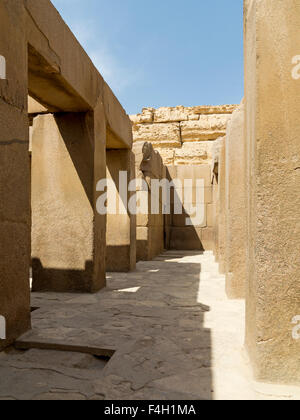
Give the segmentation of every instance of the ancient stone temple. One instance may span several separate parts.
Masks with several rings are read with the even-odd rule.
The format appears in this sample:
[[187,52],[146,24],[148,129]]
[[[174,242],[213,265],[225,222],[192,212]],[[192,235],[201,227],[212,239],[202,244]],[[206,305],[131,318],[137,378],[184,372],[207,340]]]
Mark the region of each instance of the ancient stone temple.
[[[0,247],[2,256],[0,265],[1,287],[0,301],[1,313],[7,321],[7,340],[0,343],[2,347],[12,342],[30,327],[30,303],[29,274],[32,239],[33,290],[38,290],[95,292],[105,286],[106,223],[108,223],[108,245],[110,241],[110,221],[96,211],[96,183],[106,176],[106,149],[117,157],[107,164],[112,167],[122,161],[126,170],[130,163],[130,151],[132,143],[131,124],[124,110],[56,10],[48,0],[37,1],[17,1],[11,2],[0,1],[1,17],[1,51],[6,60],[6,79],[1,80],[1,217],[0,221],[1,231]],[[131,258],[125,248],[130,246],[130,217],[122,217],[125,237],[115,238],[112,246],[121,248],[127,254],[118,262]],[[31,161],[29,153],[29,120],[31,125]],[[29,192],[32,176],[32,193]],[[28,102],[28,94],[33,99]]]
[[[299,34],[300,0],[244,0],[245,92],[240,104],[215,106],[144,108],[140,114],[128,116],[116,97],[49,0],[0,0],[0,361],[0,375],[8,381],[0,385],[0,397],[14,396],[18,399],[58,394],[57,389],[72,389],[74,399],[83,394],[87,399],[204,399],[245,396],[251,399],[253,386],[283,385],[296,387],[285,392],[290,396],[300,385],[300,55]],[[64,379],[74,367],[83,370],[75,382],[65,379],[62,386],[54,374],[44,386],[38,370],[49,366],[53,351],[70,353],[70,362],[57,353],[53,360]],[[99,366],[93,357],[113,357],[99,378]],[[24,368],[32,375],[30,392],[20,373]],[[274,388],[264,388],[258,396],[273,395]],[[244,376],[244,358],[251,374]],[[14,389],[14,382],[21,383],[20,388]]]
[[[226,133],[226,127],[236,106],[232,105],[210,107],[204,106],[186,108],[181,106],[174,108],[161,108],[156,110],[151,108],[144,108],[141,114],[130,117],[133,125],[133,135],[134,147],[138,148],[147,142],[151,144],[155,151],[161,155],[170,182],[176,179],[183,184],[185,180],[190,180],[192,192],[190,199],[181,198],[183,208],[181,214],[174,214],[174,209],[168,221],[166,235],[168,239],[167,248],[182,250],[214,250],[213,197],[212,174],[211,169],[215,145]],[[190,203],[195,208],[196,202],[196,180],[203,180],[202,194],[203,213],[202,217],[187,226],[186,219],[191,216],[188,208]]]

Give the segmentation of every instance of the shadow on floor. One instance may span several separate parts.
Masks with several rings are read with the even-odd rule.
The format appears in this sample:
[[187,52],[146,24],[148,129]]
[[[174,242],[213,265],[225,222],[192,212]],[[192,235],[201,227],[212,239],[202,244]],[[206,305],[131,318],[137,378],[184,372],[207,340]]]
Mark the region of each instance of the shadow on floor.
[[[98,376],[90,379],[94,392],[88,387],[84,393],[81,386],[79,391],[87,400],[99,396],[106,399],[171,400],[210,400],[212,395],[211,350],[211,331],[204,328],[204,314],[210,309],[199,301],[199,289],[202,255],[198,253],[182,253],[178,251],[167,253],[151,262],[140,262],[134,273],[110,273],[108,277],[108,288],[94,295],[43,293],[32,293],[33,306],[41,308],[33,313],[33,330],[22,337],[20,343],[39,343],[44,346],[51,345],[81,346],[82,351],[91,347],[112,348],[118,350]],[[15,361],[12,366],[8,356],[0,358],[0,377],[14,378],[19,384],[15,391],[15,398],[22,399],[26,396],[32,400],[39,392],[38,385],[45,372],[38,359],[29,362],[25,360]],[[60,374],[54,382],[44,378],[43,394],[55,393],[55,389],[63,387],[69,373],[60,368]],[[0,381],[0,396],[8,395],[5,382]],[[26,371],[17,371],[18,364],[29,366]],[[27,387],[29,378],[34,374],[29,395]],[[80,371],[74,369],[72,375],[81,380]],[[78,383],[74,380],[72,388],[76,395]],[[58,369],[54,361],[51,369]]]

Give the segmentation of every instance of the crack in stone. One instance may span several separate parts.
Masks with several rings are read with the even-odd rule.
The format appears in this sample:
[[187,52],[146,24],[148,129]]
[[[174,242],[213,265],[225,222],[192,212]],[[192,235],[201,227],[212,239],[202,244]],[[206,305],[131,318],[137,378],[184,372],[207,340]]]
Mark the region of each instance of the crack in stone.
[[0,141],[0,146],[7,146],[15,144],[29,145],[29,141],[27,140],[11,139],[13,140],[4,141]]
[[57,62],[55,64],[58,66],[59,70],[59,74],[61,74],[61,65],[60,60],[54,49],[52,47],[49,40],[41,29],[31,13],[27,6],[25,4],[25,8],[28,14],[31,18],[36,27],[46,41],[51,52],[55,57]]
[[70,375],[58,370],[52,368],[40,367],[35,367],[31,366],[25,367],[19,367],[15,365],[10,363],[10,367],[12,367],[12,368],[20,371],[25,370],[34,371],[46,371],[60,375],[61,375],[68,378],[76,380],[88,381],[91,379],[84,378],[81,376],[79,377]]
[[21,113],[22,113],[26,114],[27,116],[27,112],[25,113],[25,107],[23,106],[20,108],[15,104],[9,101],[4,97],[1,97],[0,100],[1,102],[10,107],[13,108]]

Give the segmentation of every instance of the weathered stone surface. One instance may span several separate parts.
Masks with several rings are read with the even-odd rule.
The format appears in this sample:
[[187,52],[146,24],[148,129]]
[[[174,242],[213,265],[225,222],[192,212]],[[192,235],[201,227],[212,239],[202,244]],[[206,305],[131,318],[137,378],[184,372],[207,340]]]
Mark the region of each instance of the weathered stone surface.
[[200,251],[204,250],[201,240],[201,228],[197,228],[193,226],[189,226],[179,227],[173,226],[171,230],[170,249],[177,250],[200,250]]
[[214,248],[215,237],[214,230],[212,227],[207,227],[201,230],[201,241],[203,248],[207,251],[212,251]]
[[[107,178],[116,186],[113,190],[108,187],[108,201],[112,198],[112,194],[117,195],[117,208],[116,214],[110,214],[113,212],[108,212],[107,217],[106,246],[106,267],[107,271],[118,272],[127,272],[135,269],[136,263],[136,216],[129,211],[128,206],[122,195],[119,175],[121,171],[127,171],[127,190],[129,184],[135,177],[135,160],[134,153],[129,150],[107,150],[106,154],[107,172]],[[128,201],[135,194],[132,191],[128,193]]]
[[211,163],[212,157],[213,141],[226,134],[226,127],[232,113],[237,106],[233,105],[225,105],[218,107],[164,107],[157,109],[149,108],[145,108],[141,114],[130,116],[133,127],[133,136],[135,142],[151,142],[153,146],[161,155],[165,165],[185,165],[194,164]]
[[278,383],[300,383],[300,357],[299,340],[293,338],[293,329],[298,325],[292,323],[295,317],[300,315],[300,284],[299,280],[300,264],[300,196],[299,192],[300,178],[300,127],[299,120],[300,98],[300,80],[294,77],[292,59],[298,51],[295,47],[299,40],[299,28],[300,2],[296,0],[269,1],[245,0],[245,48],[246,82],[245,96],[246,100],[246,156],[248,164],[248,256],[247,311],[246,315],[247,337],[247,345],[255,370],[255,374],[258,379]]
[[244,115],[244,103],[233,113],[232,118],[228,126],[226,138],[226,205],[225,209],[226,213],[226,287],[228,298],[237,299],[245,298],[246,272],[246,246],[247,234],[246,221],[247,217],[246,204],[246,188],[245,184],[246,176],[246,166],[244,148],[244,124],[245,120]]
[[168,148],[173,147],[171,148],[181,147],[180,131],[178,123],[170,123],[168,124],[139,124],[133,126],[133,138],[134,142],[146,141],[150,142],[155,146],[164,147]]
[[154,261],[139,263],[136,272],[125,274],[110,274],[108,280],[108,290],[93,295],[71,294],[33,294],[33,304],[42,308],[33,313],[33,331],[21,338],[23,344],[34,341],[50,345],[68,344],[94,348],[104,345],[117,350],[108,364],[88,354],[65,353],[37,349],[23,352],[0,353],[0,376],[6,380],[0,382],[0,399],[44,399],[171,400],[213,399],[217,400],[290,399],[297,398],[297,389],[275,389],[265,384],[258,385],[253,383],[242,354],[244,335],[244,303],[240,301],[227,301],[225,293],[225,278],[218,275],[218,268],[211,253],[200,253],[172,251],[162,255]]
[[93,290],[94,214],[92,203],[93,191],[93,172],[86,170],[93,163],[93,152],[89,146],[88,126],[85,125],[85,114],[69,114],[57,117],[49,114],[38,116],[34,121],[32,133],[32,233],[33,285],[34,290],[63,291],[89,291]]
[[202,142],[184,143],[181,149],[175,149],[175,154],[174,165],[197,165],[206,164],[210,162],[212,158],[213,142],[208,142],[204,141]]
[[225,139],[225,136],[219,138],[215,141],[212,144],[212,164],[211,168],[212,174],[212,181],[213,179],[213,175],[216,175],[216,180],[218,183],[219,166],[221,150],[222,150],[222,145]]
[[237,107],[237,105],[223,105],[219,106],[202,106],[194,107],[193,110],[194,114],[212,115],[213,114],[232,114]]
[[[168,169],[169,178],[181,183],[182,191],[175,194],[172,202],[177,201],[179,196],[181,204],[181,214],[175,214],[172,208],[172,215],[169,221],[168,233],[170,238],[169,242],[171,249],[202,250],[203,246],[201,239],[201,230],[207,227],[207,211],[210,210],[207,205],[212,202],[211,170],[209,165],[201,164],[203,165],[191,165],[169,166]],[[204,182],[198,191],[197,190],[197,181]],[[185,185],[186,181],[191,182],[191,185]]]
[[[48,153],[42,153],[43,164],[39,167],[39,181],[54,191],[54,197],[59,199],[55,205],[50,192],[42,191],[39,198],[43,203],[38,211],[44,218],[47,214],[46,201],[54,212],[44,224],[45,232],[39,228],[34,232],[34,248],[39,242],[39,256],[46,260],[48,275],[51,271],[61,278],[61,269],[65,274],[72,264],[76,266],[72,280],[74,285],[81,276],[81,270],[90,274],[78,289],[93,292],[100,289],[105,283],[105,218],[96,213],[94,195],[96,182],[105,177],[105,146],[131,149],[132,141],[132,125],[124,110],[72,33],[49,0],[0,1],[0,52],[6,60],[6,80],[0,79],[0,145],[1,149],[0,200],[0,315],[7,319],[7,341],[1,341],[0,347],[6,346],[30,327],[30,295],[29,278],[30,256],[30,176],[28,112],[38,113],[48,111],[59,114],[61,119],[69,119],[71,113],[77,113],[77,120],[72,124],[78,128],[74,136],[74,144],[68,142],[70,158],[65,160],[66,166],[62,165],[65,150],[61,141],[56,151],[47,143],[48,139],[42,138],[51,150],[52,162]],[[84,113],[89,131],[78,139],[84,125],[79,127]],[[117,141],[112,145],[106,135],[106,126]],[[72,235],[72,227],[78,233],[80,222],[86,234]],[[52,180],[46,180],[50,167],[54,170]],[[28,103],[28,94],[40,103]],[[59,205],[74,203],[73,214],[68,206]],[[52,133],[56,139],[66,133]],[[60,257],[57,252],[63,243],[64,247]],[[87,270],[81,268],[87,258]],[[59,176],[59,183],[53,188]],[[74,198],[79,191],[78,200]],[[72,246],[75,250],[72,257]],[[38,231],[39,240],[35,235]]]
[[188,113],[187,109],[182,106],[179,106],[174,108],[170,107],[163,107],[158,109],[154,111],[154,122],[159,123],[174,122],[187,121],[188,119]]
[[[139,161],[136,173],[148,183],[154,178],[204,179],[202,220],[194,221],[194,226],[186,226],[186,216],[192,216],[191,204],[195,204],[195,188],[190,186],[190,199],[182,204],[184,215],[139,215],[138,234],[146,260],[160,253],[164,244],[175,249],[213,250],[226,277],[226,293],[232,298],[241,298],[246,289],[246,343],[257,379],[271,382],[300,383],[298,342],[300,289],[299,285],[300,205],[299,56],[295,49],[299,36],[300,0],[245,0],[245,111],[233,105],[218,106],[146,108],[130,120],[109,87],[104,81],[49,0],[0,1],[0,60],[7,66],[0,79],[0,191],[0,320],[6,319],[7,339],[1,335],[0,350],[9,345],[22,333],[30,328],[30,292],[28,283],[30,260],[30,176],[28,131],[28,112],[32,138],[32,210],[33,290],[70,290],[95,292],[105,285],[105,254],[110,270],[127,271],[135,267],[136,249],[136,220],[126,209],[124,214],[107,217],[101,216],[95,210],[95,187],[98,180],[104,178],[106,169],[105,147],[107,151],[108,174],[116,183],[120,169],[128,171],[130,181],[136,172],[131,152],[133,131]],[[218,304],[225,297],[219,294],[220,279],[212,255],[188,253],[182,261],[178,251],[162,256],[131,275],[120,274],[104,293],[93,296],[47,294],[35,296],[40,310],[35,315],[35,331],[28,333],[18,345],[30,347],[75,350],[98,355],[105,345],[119,348],[102,375],[94,375],[97,363],[89,358],[37,352],[0,354],[0,375],[7,380],[0,382],[0,397],[11,399],[76,399],[131,398],[208,399],[212,397],[212,386],[222,383],[220,396],[239,396],[246,381],[235,368],[243,369],[239,351],[227,345],[238,338],[238,350],[243,346],[242,325],[243,302],[225,302],[232,311],[224,324]],[[204,286],[205,300],[216,308],[215,315],[198,316],[209,309],[199,301]],[[236,389],[229,395],[227,388],[233,382]],[[262,387],[258,394],[263,397],[268,391]],[[138,149],[147,140],[146,149]],[[211,359],[216,369],[211,373]],[[178,189],[171,204],[173,208]]]
[[144,108],[141,114],[133,115],[129,116],[134,125],[135,124],[148,123],[161,123],[178,122],[192,120],[199,120],[200,115],[227,114],[232,114],[235,109],[236,109],[237,105],[222,105],[220,106],[204,106],[186,107],[182,106],[172,107],[162,107],[157,109],[151,108]]
[[218,221],[218,257],[220,273],[225,275],[226,271],[226,215],[225,211],[226,199],[226,137],[222,142],[222,144],[219,159],[218,189],[218,199],[217,203]]
[[220,170],[222,145],[225,141],[225,137],[222,137],[213,142],[212,160],[211,171],[212,195],[212,203],[208,205],[208,226],[213,227],[214,233],[214,240],[213,251],[217,262],[219,262],[219,220],[220,214],[223,210],[221,209],[219,204],[220,194]]
[[231,115],[229,114],[221,114],[219,115],[201,115],[199,121],[189,121],[181,123],[181,134],[183,142],[193,142],[206,140],[215,140],[220,137],[226,134],[226,127]]
[[[158,255],[164,250],[164,217],[162,213],[162,194],[160,191],[155,198],[151,186],[152,180],[161,180],[165,178],[166,174],[166,168],[164,167],[162,159],[158,152],[153,149],[152,143],[143,143],[139,142],[134,144],[133,151],[135,155],[136,169],[136,178],[145,182],[143,188],[141,184],[137,186],[137,192],[136,196],[138,205],[142,213],[137,215],[137,261],[146,261],[151,260]],[[153,197],[159,204],[159,214],[155,215],[151,214],[151,207]],[[141,205],[142,202],[149,205]],[[147,190],[144,189],[147,185]]]
[[131,121],[135,124],[148,123],[152,123],[154,118],[154,111],[156,111],[152,108],[144,108],[141,114],[134,115],[130,115],[130,117]]
[[204,187],[207,188],[211,187],[210,172],[210,166],[208,165],[184,165],[182,166],[178,166],[174,168],[175,170],[176,178],[180,179],[182,182],[182,184],[184,184],[184,180],[187,179],[193,180],[194,184],[194,188],[197,185],[195,184],[197,180],[204,180]]
[[6,319],[6,340],[0,340],[0,350],[30,328],[30,299],[29,282],[30,240],[30,170],[28,148],[29,150],[29,130],[27,112],[27,44],[24,35],[26,17],[24,11],[23,2],[2,2],[0,4],[0,50],[6,61],[6,80],[0,80],[0,209],[0,315]]
[[175,150],[179,150],[177,147],[173,149],[169,148],[164,148],[157,146],[154,143],[153,147],[154,145],[155,150],[159,153],[163,160],[164,165],[169,166],[174,165],[175,163]]

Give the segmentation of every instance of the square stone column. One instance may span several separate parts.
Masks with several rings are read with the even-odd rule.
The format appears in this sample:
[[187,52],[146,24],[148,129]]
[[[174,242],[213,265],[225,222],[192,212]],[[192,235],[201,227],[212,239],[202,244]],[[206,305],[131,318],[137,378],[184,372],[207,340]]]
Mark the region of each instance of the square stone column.
[[225,205],[226,218],[226,291],[229,298],[234,299],[241,299],[245,298],[246,267],[246,241],[247,235],[246,220],[247,216],[246,207],[245,176],[246,170],[244,148],[244,104],[242,103],[238,109],[234,111],[232,118],[228,125],[227,131],[226,158],[226,207]]
[[300,137],[300,49],[299,36],[300,0],[269,0],[265,1],[245,0],[245,59],[246,81],[245,85],[246,109],[246,126],[248,197],[248,272],[247,287],[246,342],[255,370],[256,379],[271,382],[300,383],[300,339],[299,331],[300,309]]
[[225,210],[226,200],[226,142],[227,140],[225,136],[221,144],[219,160],[219,164],[218,185],[219,185],[218,192],[217,213],[218,211],[218,253],[219,269],[221,274],[225,274],[226,270],[226,214]]
[[[108,196],[107,203],[110,208],[111,200],[115,199],[111,194],[116,194],[116,215],[109,211],[107,217],[106,250],[106,270],[109,272],[127,272],[135,269],[136,265],[136,216],[129,212],[128,203],[132,196],[135,196],[136,191],[128,191],[128,187],[130,182],[135,179],[135,161],[133,151],[126,149],[109,149],[106,151],[107,173],[107,179],[112,182],[113,188],[108,188]],[[120,172],[126,173],[123,186],[120,180]]]
[[101,114],[89,113],[69,113],[41,115],[34,119],[32,134],[32,251],[33,291],[47,290],[61,292],[75,291],[86,292],[94,292],[105,286],[105,219],[95,212],[95,187],[98,177],[105,175],[105,120],[102,114],[103,123],[101,123]]
[[96,291],[105,287],[106,287],[106,233],[107,219],[106,215],[101,215],[97,210],[97,201],[98,197],[97,188],[97,183],[106,177],[106,137],[107,131],[106,124],[106,118],[102,101],[99,100],[92,114],[93,120],[94,152],[94,212],[94,263],[93,284]]
[[220,156],[222,145],[224,142],[224,136],[214,141],[212,152],[211,178],[212,188],[212,217],[213,235],[214,239],[213,244],[213,252],[215,256],[216,262],[219,262],[219,213],[220,209],[219,202],[219,184]]
[[[157,192],[152,186],[153,180],[159,182],[166,177],[166,169],[163,164],[162,159],[159,153],[153,149],[151,143],[144,142],[134,143],[133,151],[135,155],[136,176],[137,180],[137,201],[140,211],[137,215],[137,261],[150,261],[164,251],[164,219],[162,201],[162,191],[161,187]],[[152,197],[159,204],[158,209],[158,214],[151,214],[152,202]],[[154,192],[157,194],[155,197]]]
[[29,279],[30,257],[30,172],[29,149],[29,127],[27,113],[27,51],[24,8],[22,1],[17,0],[13,2],[5,1],[0,2],[0,53],[2,57],[2,72],[0,82],[0,303],[1,331],[5,331],[0,340],[0,350],[11,343],[19,336],[30,328],[30,294]]

